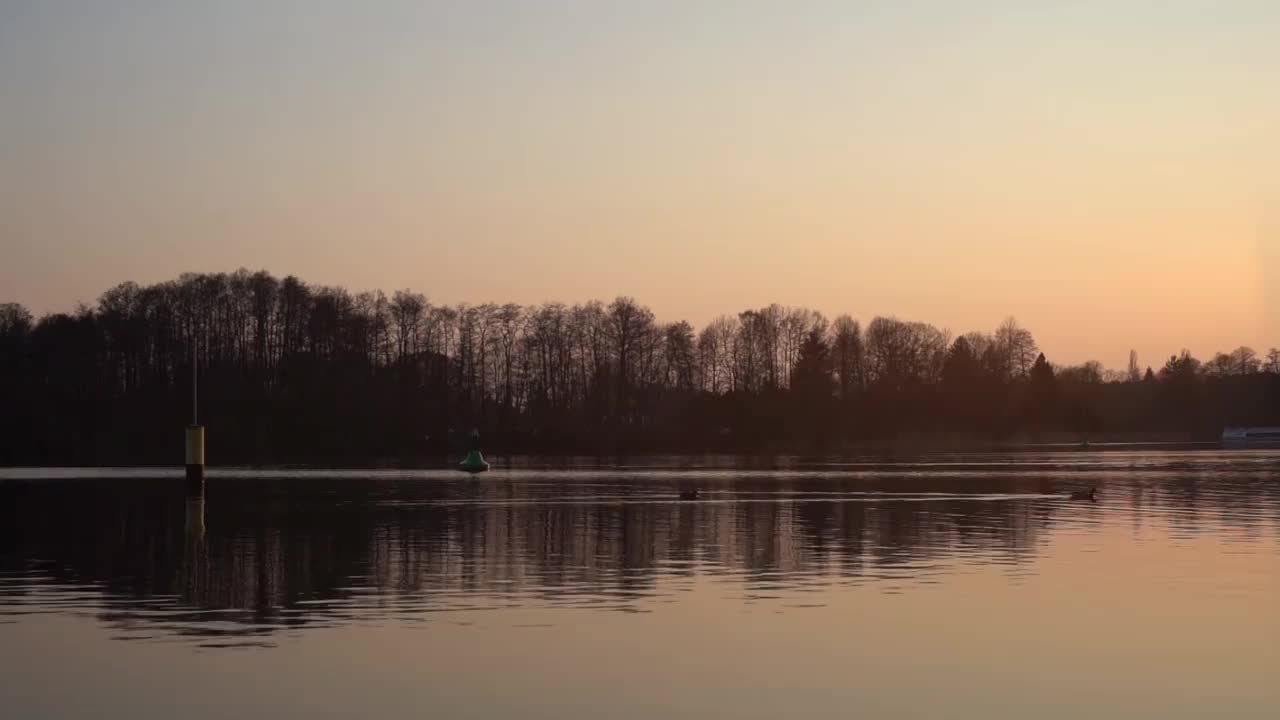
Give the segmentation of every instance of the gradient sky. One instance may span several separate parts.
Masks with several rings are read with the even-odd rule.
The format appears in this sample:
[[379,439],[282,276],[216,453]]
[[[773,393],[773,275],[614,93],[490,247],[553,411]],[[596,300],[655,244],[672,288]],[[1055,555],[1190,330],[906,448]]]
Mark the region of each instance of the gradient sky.
[[260,269],[358,289],[413,287],[437,302],[580,300],[634,294],[664,319],[702,323],[716,315],[776,301],[869,319],[879,313],[932,322],[956,332],[992,328],[1010,312],[1031,328],[1052,361],[1123,365],[1132,346],[1147,365],[1185,346],[1202,357],[1245,343],[1262,351],[1280,341],[1280,2],[976,1],[928,2],[428,2],[0,0],[0,301],[20,301],[38,313],[67,309],[126,279],[152,283],[188,271]]

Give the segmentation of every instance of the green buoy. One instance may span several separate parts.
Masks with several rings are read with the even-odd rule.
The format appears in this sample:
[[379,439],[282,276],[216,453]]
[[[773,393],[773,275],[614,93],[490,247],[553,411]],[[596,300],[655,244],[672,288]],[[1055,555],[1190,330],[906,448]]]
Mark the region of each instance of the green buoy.
[[466,457],[459,463],[458,468],[463,471],[471,473],[477,473],[489,470],[490,465],[483,457],[480,451],[474,449],[469,451]]
[[478,429],[472,428],[467,439],[467,446],[468,452],[466,456],[459,464],[459,469],[469,473],[477,473],[489,470],[490,465],[483,457],[480,451],[480,438]]

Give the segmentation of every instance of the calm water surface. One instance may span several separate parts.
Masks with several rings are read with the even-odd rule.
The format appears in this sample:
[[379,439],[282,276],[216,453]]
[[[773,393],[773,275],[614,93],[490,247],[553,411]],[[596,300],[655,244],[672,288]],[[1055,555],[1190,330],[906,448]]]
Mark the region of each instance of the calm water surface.
[[[187,498],[174,470],[0,470],[0,704],[5,718],[332,717],[558,718],[723,717],[1135,718],[1280,718],[1280,452],[1109,452],[947,457],[921,463],[797,464],[782,468],[681,468],[674,463],[598,468],[497,470],[474,479],[451,472],[214,472],[203,500]],[[1097,486],[1097,502],[1071,499],[1072,491]]]

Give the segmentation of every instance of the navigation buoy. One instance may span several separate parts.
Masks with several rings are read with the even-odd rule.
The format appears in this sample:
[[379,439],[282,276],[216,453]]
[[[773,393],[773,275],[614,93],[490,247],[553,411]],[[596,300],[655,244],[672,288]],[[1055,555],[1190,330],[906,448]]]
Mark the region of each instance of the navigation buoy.
[[490,469],[490,465],[483,457],[479,450],[470,450],[467,455],[459,464],[459,469],[466,472],[475,473],[484,472]]
[[477,473],[487,471],[490,467],[489,463],[485,461],[480,451],[480,438],[478,429],[474,428],[468,433],[468,452],[466,456],[459,465],[459,469],[471,473]]

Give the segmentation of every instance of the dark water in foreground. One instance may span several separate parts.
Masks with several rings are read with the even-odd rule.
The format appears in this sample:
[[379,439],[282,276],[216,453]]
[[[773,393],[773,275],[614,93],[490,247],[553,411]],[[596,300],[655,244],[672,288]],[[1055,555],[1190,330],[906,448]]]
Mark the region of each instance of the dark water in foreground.
[[[966,456],[921,464],[796,466],[786,470],[674,470],[666,467],[495,471],[473,480],[452,472],[239,472],[214,474],[204,501],[188,501],[174,472],[0,470],[0,714],[7,718],[118,717],[633,717],[1280,718],[1280,452],[1246,451]],[[1072,490],[1096,484],[1097,502],[1069,499]]]

